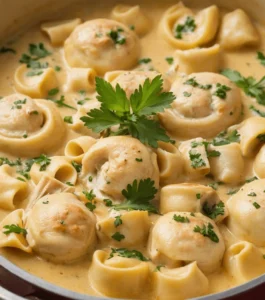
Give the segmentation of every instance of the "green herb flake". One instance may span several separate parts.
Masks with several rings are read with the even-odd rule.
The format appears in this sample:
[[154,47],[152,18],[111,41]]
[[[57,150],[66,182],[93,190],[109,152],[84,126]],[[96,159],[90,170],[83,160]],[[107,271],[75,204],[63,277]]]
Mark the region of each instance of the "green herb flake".
[[257,180],[259,179],[255,176],[250,178],[249,178],[244,181],[247,183],[249,183],[253,181]]
[[175,29],[175,38],[180,39],[184,38],[183,37],[183,33],[194,32],[197,26],[193,17],[189,16],[188,16],[185,21],[184,24],[178,24]]
[[261,207],[257,202],[253,202],[253,206],[257,209],[259,209]]
[[118,232],[115,232],[111,237],[115,240],[120,242],[120,241],[124,239],[126,237],[124,235]]
[[239,190],[240,189],[236,189],[232,190],[229,190],[227,193],[227,195],[231,195],[236,194]]
[[136,158],[135,160],[138,162],[142,162],[144,160],[141,158]]
[[49,201],[44,201],[41,203],[45,204],[49,204]]
[[223,202],[221,200],[219,203],[215,204],[212,206],[209,205],[208,202],[205,202],[202,209],[203,209],[204,214],[210,218],[214,220],[219,215],[224,215],[225,211],[225,206]]
[[114,257],[115,253],[116,254],[121,257],[129,258],[133,258],[137,259],[141,261],[148,261],[150,260],[145,257],[144,257],[142,253],[136,250],[129,250],[125,248],[111,248],[111,250],[112,250],[110,254],[109,259],[113,257]]
[[69,124],[73,124],[73,120],[72,116],[65,116],[64,118],[64,122]]
[[61,67],[60,66],[56,66],[55,65],[54,70],[57,72],[61,71]]
[[154,272],[160,272],[161,268],[166,266],[164,265],[160,265],[156,266],[156,268],[154,270]]
[[89,182],[92,182],[93,181],[93,177],[91,176],[89,176],[88,179]]
[[122,221],[121,216],[117,216],[115,217],[114,226],[116,227],[120,226],[123,222]]
[[201,195],[202,194],[198,193],[197,192],[196,197],[198,200],[201,199]]
[[263,143],[265,142],[265,134],[259,134],[257,137],[258,140]]
[[222,154],[220,152],[215,150],[209,151],[207,149],[206,153],[207,151],[207,156],[208,158],[213,157],[218,157]]
[[213,139],[213,145],[216,146],[220,146],[225,145],[236,142],[240,142],[240,135],[237,130],[234,130],[228,133],[225,131],[221,132],[218,136]]
[[92,201],[96,196],[93,192],[93,190],[88,191],[90,192],[86,191],[81,192],[85,195],[85,196],[87,200]]
[[1,54],[8,53],[8,52],[11,53],[16,54],[16,50],[12,49],[13,48],[3,46],[3,47],[0,48],[0,52]]
[[184,91],[183,94],[184,97],[190,97],[192,94],[186,91]]
[[189,152],[189,156],[191,163],[192,168],[196,169],[198,168],[202,168],[200,167],[206,166],[206,164],[204,160],[202,158],[200,153],[195,153],[194,150],[190,150]]
[[74,167],[78,174],[79,173],[80,173],[82,169],[82,164],[78,163],[74,161],[71,162],[71,163],[73,167]]
[[219,241],[219,239],[217,235],[214,231],[213,228],[214,228],[212,224],[210,223],[208,223],[207,228],[205,224],[204,224],[202,228],[199,226],[198,225],[194,227],[193,231],[199,233],[208,238],[215,243],[218,243]]
[[179,215],[174,214],[173,219],[174,221],[182,223],[190,223],[190,220],[186,217]]
[[68,181],[68,182],[65,183],[70,186],[74,186],[74,184]]
[[108,199],[103,199],[103,201],[107,207],[112,207],[113,205],[112,200]]
[[139,64],[147,64],[153,61],[152,60],[151,58],[143,58],[139,60]]
[[247,195],[251,197],[256,197],[258,195],[254,192],[251,192]]
[[38,164],[39,166],[40,164],[40,169],[38,170],[43,171],[45,171],[48,165],[50,165],[51,161],[51,159],[44,154],[41,154],[39,157],[35,158],[34,159],[34,163]]
[[5,235],[9,235],[11,233],[21,234],[26,235],[27,233],[26,229],[22,228],[19,226],[15,224],[10,224],[12,225],[6,225],[2,227],[7,230],[3,231],[3,232]]
[[166,57],[165,59],[169,65],[172,65],[174,62],[174,58],[172,57]]
[[122,33],[124,30],[121,28],[116,29],[118,30],[110,30],[107,34],[112,40],[113,41],[115,45],[122,45],[126,43],[126,39]]
[[22,100],[18,100],[14,101],[14,104],[13,102],[14,105],[10,108],[13,109],[22,109],[22,105],[25,104],[26,104],[27,100],[26,98]]
[[257,59],[259,60],[260,64],[264,65],[265,67],[265,56],[262,52],[258,51],[257,54]]
[[216,88],[216,91],[212,94],[222,99],[226,99],[227,93],[227,92],[231,90],[231,88],[225,85],[223,85],[219,83],[217,83],[216,86],[217,90]]
[[261,117],[265,118],[265,112],[263,112],[259,110],[252,105],[248,107],[250,108],[249,109],[255,113],[257,115]]

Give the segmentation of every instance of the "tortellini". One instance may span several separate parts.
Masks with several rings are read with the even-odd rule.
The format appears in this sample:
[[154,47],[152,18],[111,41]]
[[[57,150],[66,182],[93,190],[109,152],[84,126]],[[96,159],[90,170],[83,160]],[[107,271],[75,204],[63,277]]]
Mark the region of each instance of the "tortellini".
[[260,38],[256,28],[255,28],[247,14],[241,9],[237,9],[227,14],[223,17],[222,23],[219,34],[220,45],[226,49],[232,49],[230,50],[241,48],[247,46],[256,46],[259,44]]
[[265,178],[265,145],[263,145],[255,158],[253,166],[253,169],[256,175],[260,178]]
[[25,225],[27,232],[26,238],[30,247],[40,256],[48,260],[58,263],[70,263],[79,259],[85,255],[95,247],[96,240],[95,227],[95,217],[83,203],[77,199],[75,195],[68,193],[48,195],[38,200],[31,210],[28,212]]
[[65,88],[67,92],[77,92],[81,91],[90,92],[94,92],[95,90],[95,78],[97,74],[96,73],[93,69],[89,68],[72,68],[68,71],[68,75],[66,86],[66,88]]
[[81,24],[81,19],[79,18],[75,18],[75,19],[59,21],[55,21],[43,23],[41,26],[42,31],[46,33],[48,36],[53,46],[61,46],[75,28],[77,25]]
[[142,299],[141,295],[148,285],[149,281],[149,267],[147,262],[141,261],[134,258],[126,258],[115,255],[111,258],[107,252],[100,250],[96,250],[93,256],[92,264],[89,270],[89,279],[93,289],[102,294],[109,297],[128,298],[133,299]]
[[[175,267],[180,265],[182,263],[197,262],[198,266],[203,272],[210,273],[218,269],[221,263],[225,249],[224,242],[218,228],[212,220],[199,213],[192,214],[180,212],[169,212],[158,219],[152,230],[149,244],[150,246],[150,255],[153,261],[160,264],[164,264]],[[200,232],[196,232],[196,228],[205,229],[209,233],[204,235]]]
[[[98,140],[96,144],[91,147],[85,155],[82,161],[82,172],[81,176],[88,189],[92,189],[99,199],[103,199],[107,197],[123,200],[122,190],[126,188],[128,184],[132,184],[133,180],[139,180],[149,178],[155,182],[155,186],[158,187],[159,181],[159,170],[158,170],[156,154],[151,151],[138,140],[131,137],[123,136],[119,136],[115,137],[110,137]],[[89,177],[93,179],[90,182],[88,179]]]
[[116,21],[105,19],[93,19],[95,20],[88,21],[76,27],[75,29],[65,42],[64,46],[65,56],[68,63],[71,67],[84,68],[93,68],[97,73],[102,74],[108,71],[120,69],[128,69],[134,66],[137,62],[140,52],[140,46],[138,38],[135,33],[126,26]]
[[180,49],[189,49],[204,45],[210,42],[215,37],[219,24],[219,11],[217,6],[213,5],[200,11],[196,16],[192,11],[192,10],[184,6],[182,2],[181,2],[171,7],[165,12],[160,24],[163,37],[173,46]]
[[155,292],[157,299],[162,299],[173,300],[177,299],[179,300],[201,296],[207,292],[209,283],[207,278],[197,266],[196,261],[183,267],[170,269],[165,268],[161,267],[159,271],[155,272],[153,276],[154,280],[153,284],[155,289]]
[[239,191],[228,200],[227,204],[229,212],[228,222],[227,224],[229,229],[234,235],[240,239],[253,243],[257,246],[264,247],[265,245],[265,238],[264,234],[265,228],[265,197],[264,188],[265,180],[263,179],[261,180],[256,180],[250,183],[245,184]]
[[219,72],[220,68],[221,58],[220,46],[217,44],[208,48],[198,48],[187,50],[176,50],[174,55],[176,63],[176,68],[178,72],[187,74],[188,75],[192,73],[205,72]]
[[241,113],[241,97],[239,89],[231,83],[229,79],[221,75],[213,73],[194,73],[181,79],[177,79],[172,85],[171,90],[177,98],[171,103],[171,108],[165,110],[165,112],[159,114],[160,121],[167,130],[174,136],[185,138],[193,138],[197,137],[208,138],[216,135],[238,121]]
[[11,226],[14,225],[18,226],[23,229],[24,229],[23,222],[24,213],[23,209],[19,209],[12,212],[4,218],[0,224],[0,248],[2,247],[6,247],[17,248],[25,252],[29,253],[33,252],[32,251],[27,242],[24,234],[22,233],[16,233],[14,232],[8,233],[8,228],[4,228],[7,226]]
[[53,103],[45,100],[34,100],[22,94],[13,94],[3,98],[0,103],[0,150],[9,152],[15,155],[24,156],[29,156],[33,157],[56,148],[63,140],[65,132],[65,125],[61,117],[59,112],[56,108]]
[[[102,220],[97,223],[98,235],[101,241],[118,247],[134,247],[138,245],[144,244],[147,240],[150,227],[150,223],[147,211],[133,211],[129,212],[125,212],[121,214],[116,212],[112,214],[107,218]],[[123,236],[122,240],[116,240],[112,237],[117,232]],[[120,222],[116,223],[117,217]]]
[[230,275],[231,274],[237,281],[237,283],[243,283],[261,275],[265,273],[265,260],[261,251],[251,243],[244,241],[231,245],[227,250],[224,257],[224,266]]
[[243,180],[244,166],[244,161],[241,152],[240,145],[237,143],[231,143],[231,144],[220,146],[209,146],[209,151],[217,151],[219,154],[219,156],[209,158],[211,173],[216,181],[226,183],[232,183],[236,184],[241,182]]
[[[199,212],[205,214],[209,211],[205,208],[212,208],[221,203],[221,201],[218,195],[215,190],[210,187],[198,184],[188,183],[184,183],[182,184],[175,184],[166,186],[161,189],[160,200],[160,212],[164,214],[170,212],[174,212],[178,211],[183,212]],[[223,203],[223,211],[213,219],[216,222],[220,222],[226,217],[228,213]]]
[[46,174],[64,183],[69,183],[74,185],[76,183],[77,177],[77,172],[73,165],[71,163],[70,159],[67,158],[62,156],[53,156],[49,164],[45,169],[46,170],[42,170],[42,168],[39,164],[35,163],[33,164],[31,168],[30,173],[31,178],[36,185],[39,181],[40,181],[44,174]]
[[147,16],[146,16],[142,10],[139,5],[131,6],[122,4],[118,4],[120,5],[115,6],[112,11],[111,14],[111,18],[128,26],[130,29],[135,31],[138,35],[142,35],[146,34],[149,30],[150,28],[151,22]]
[[27,192],[28,184],[24,181],[17,179],[18,175],[14,169],[8,165],[4,165],[0,166],[0,208],[4,209],[8,209],[10,210],[15,208],[18,203],[19,202],[23,201],[27,195]]
[[35,98],[44,98],[48,96],[48,92],[53,89],[58,87],[59,84],[57,79],[55,70],[53,68],[49,67],[45,69],[42,69],[41,74],[36,76],[30,76],[30,72],[26,65],[24,64],[17,68],[14,79],[15,85],[17,92],[22,93],[30,97]]

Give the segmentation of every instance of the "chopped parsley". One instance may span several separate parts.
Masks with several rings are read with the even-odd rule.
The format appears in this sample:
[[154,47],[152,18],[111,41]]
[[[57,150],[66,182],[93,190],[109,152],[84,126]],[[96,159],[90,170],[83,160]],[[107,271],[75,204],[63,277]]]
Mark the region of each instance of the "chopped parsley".
[[208,202],[205,202],[203,205],[202,209],[205,215],[212,219],[217,219],[215,218],[219,215],[224,215],[225,211],[224,209],[225,207],[224,203],[221,200],[219,203],[212,205],[214,206],[209,206]]
[[186,91],[184,91],[183,94],[184,97],[190,97],[192,94]]
[[13,48],[3,46],[3,47],[0,48],[0,52],[1,54],[5,53],[9,53],[7,52],[11,53],[16,54],[16,50],[12,49]]
[[220,183],[216,182],[213,182],[208,184],[206,185],[212,188],[212,189],[217,190]]
[[196,29],[197,25],[196,26],[195,21],[193,17],[189,16],[188,16],[185,21],[184,24],[178,24],[175,29],[175,38],[180,39],[182,39],[183,35],[183,33],[192,32]]
[[136,158],[135,160],[138,162],[142,162],[144,160],[141,158]]
[[115,232],[111,237],[115,240],[120,242],[120,241],[124,239],[126,237],[124,235],[118,232]]
[[96,196],[97,195],[93,194],[93,190],[88,191],[90,192],[86,191],[81,192],[85,195],[86,199],[90,202],[85,203],[85,205],[89,210],[93,212],[93,211],[96,207],[96,206],[93,202],[93,201]]
[[196,225],[193,230],[195,232],[199,233],[208,238],[212,241],[216,243],[220,242],[219,241],[219,239],[217,235],[214,231],[213,228],[214,228],[212,224],[210,223],[208,223],[207,228],[205,224],[204,224],[202,228],[200,226]]
[[216,90],[213,94],[214,95],[222,99],[226,99],[227,93],[227,92],[231,90],[231,88],[225,85],[223,85],[219,83],[216,84],[217,89]]
[[43,71],[36,69],[38,70],[33,70],[26,73],[26,76],[29,77],[38,76],[43,74]]
[[48,91],[48,96],[54,96],[58,94],[59,92],[59,88],[54,88]]
[[153,213],[158,213],[156,207],[152,204],[149,202],[154,199],[156,192],[157,194],[157,190],[154,185],[156,183],[149,178],[146,179],[138,181],[134,180],[132,184],[128,184],[126,189],[122,190],[122,194],[125,198],[126,200],[121,204],[115,205],[112,207],[116,210],[134,210],[147,211]]
[[195,153],[194,150],[190,150],[189,152],[189,156],[191,163],[192,168],[196,169],[201,167],[206,166],[206,164],[204,160],[202,158],[200,153]]
[[71,124],[73,124],[73,120],[72,116],[65,116],[64,118],[64,122]]
[[44,201],[41,203],[46,204],[50,203],[48,202],[50,201]]
[[230,131],[232,132],[227,133],[227,131],[224,131],[222,132],[217,136],[213,139],[213,145],[216,146],[220,146],[225,145],[236,142],[240,142],[240,135],[237,130]]
[[[162,111],[166,108],[169,108],[175,97],[171,92],[162,92],[163,81],[160,74],[151,81],[147,78],[142,86],[141,84],[138,89],[130,96],[130,100],[128,99],[124,90],[117,84],[116,89],[113,88],[111,84],[107,82],[103,79],[98,77],[96,79],[96,90],[98,94],[97,98],[101,104],[101,109],[93,109],[85,116],[80,118],[85,124],[85,126],[91,129],[95,132],[100,133],[120,135],[130,135],[140,140],[141,142],[154,148],[158,148],[158,141],[171,142],[170,138],[168,137],[164,128],[162,128],[157,120],[151,119],[148,117]],[[119,125],[119,128],[117,132],[112,133],[111,128],[115,125]]]
[[22,166],[22,162],[20,158],[17,159],[13,161],[8,159],[9,158],[4,157],[0,157],[0,166],[6,164],[7,164],[12,167],[15,166]]
[[112,207],[113,205],[112,200],[108,199],[103,199],[103,201],[107,207]]
[[147,64],[151,62],[153,60],[150,58],[143,58],[139,60],[139,64]]
[[190,221],[188,218],[183,216],[174,214],[173,219],[174,220],[177,222],[184,223],[189,223]]
[[41,154],[39,157],[35,158],[34,159],[34,163],[38,164],[39,166],[40,164],[40,169],[38,170],[43,171],[45,171],[48,165],[50,165],[51,161],[51,159],[44,154]]
[[250,192],[248,195],[248,196],[255,197],[258,195],[254,192]]
[[174,62],[174,58],[172,57],[166,57],[165,59],[169,65],[172,65]]
[[265,112],[263,112],[259,110],[252,105],[248,108],[251,110],[257,115],[261,117],[265,118]]
[[26,235],[27,233],[26,229],[22,228],[19,226],[15,224],[10,224],[12,225],[6,225],[2,227],[7,230],[3,231],[4,234],[7,235],[11,233],[21,234]]
[[227,195],[231,195],[236,194],[239,190],[240,189],[236,189],[232,190],[229,190],[227,193]]
[[89,176],[88,179],[89,182],[92,182],[93,181],[93,177],[91,176]]
[[208,90],[212,88],[212,85],[210,84],[202,85],[197,82],[195,77],[191,77],[193,78],[190,78],[184,82],[184,85],[189,85],[193,87],[197,87],[204,90]]
[[60,66],[56,66],[55,65],[54,70],[57,72],[61,71],[61,67]]
[[107,35],[111,38],[115,45],[117,44],[121,45],[125,44],[126,40],[126,39],[122,33],[123,32],[125,31],[121,28],[117,28],[116,30],[110,30]]
[[255,98],[259,104],[264,105],[265,105],[265,76],[264,76],[259,80],[254,79],[256,78],[250,77],[244,77],[237,71],[229,69],[225,69],[220,73],[230,79],[233,82],[240,88],[244,91],[246,95]]
[[117,216],[115,217],[114,226],[116,227],[120,226],[123,222],[122,221],[121,216]]
[[11,109],[21,109],[23,104],[26,104],[27,100],[26,98],[22,100],[18,100],[14,101],[14,106],[11,107]]
[[221,154],[219,151],[213,150],[210,151],[206,150],[208,159],[210,157],[219,157]]
[[198,200],[201,199],[201,195],[202,194],[198,193],[197,192],[196,197]]
[[257,202],[253,202],[253,206],[257,209],[259,209],[261,207]]
[[78,174],[79,173],[80,173],[82,169],[82,164],[78,163],[74,161],[71,162],[71,163],[73,167],[74,167]]
[[262,52],[258,51],[257,54],[257,58],[261,64],[265,66],[265,56]]
[[159,265],[155,267],[157,268],[154,269],[154,272],[160,272],[161,268],[166,266],[163,265]]
[[253,181],[257,180],[259,179],[255,176],[250,178],[249,178],[244,181],[247,183],[249,183]]
[[145,257],[144,257],[142,253],[136,250],[129,250],[125,248],[111,248],[111,250],[112,250],[110,254],[109,259],[113,257],[114,257],[115,253],[116,254],[121,257],[129,258],[133,258],[137,259],[141,261],[148,261],[150,260]]
[[70,186],[74,186],[74,184],[70,182],[66,182],[66,184]]
[[265,142],[265,134],[259,134],[257,137],[257,139],[261,142]]

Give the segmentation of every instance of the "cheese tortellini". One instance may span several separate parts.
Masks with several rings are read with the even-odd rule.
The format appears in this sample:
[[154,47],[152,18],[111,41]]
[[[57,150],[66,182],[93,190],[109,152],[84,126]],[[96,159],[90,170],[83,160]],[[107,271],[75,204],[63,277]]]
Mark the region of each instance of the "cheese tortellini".
[[[199,267],[203,272],[210,273],[214,271],[220,267],[225,249],[224,242],[218,228],[212,220],[199,213],[194,214],[179,212],[169,212],[158,219],[153,228],[150,239],[150,255],[152,260],[160,264],[164,264],[175,267],[185,263],[196,261]],[[205,229],[204,234],[200,232],[196,232],[196,228]]]
[[223,18],[222,23],[219,34],[220,45],[226,49],[232,50],[240,48],[247,46],[256,46],[259,44],[260,38],[257,30],[252,23],[248,15],[241,9],[237,9],[227,14]]
[[128,69],[134,66],[137,62],[140,52],[140,46],[138,38],[135,33],[126,26],[116,21],[105,19],[96,19],[94,20],[88,21],[76,27],[75,29],[65,42],[64,46],[65,56],[68,63],[71,67],[82,68],[93,68],[97,73],[102,74],[108,71],[119,69]]
[[227,205],[229,210],[228,225],[229,230],[237,237],[242,240],[250,242],[258,246],[265,247],[265,238],[264,234],[265,226],[265,197],[264,188],[265,180],[263,179],[261,180],[256,180],[250,183],[245,184],[239,191],[228,200]]
[[24,156],[37,156],[46,151],[50,151],[59,146],[63,139],[65,132],[65,125],[61,117],[59,112],[53,103],[45,100],[34,100],[22,94],[13,94],[3,98],[0,103],[0,150],[7,151],[15,155]]
[[219,24],[219,11],[217,6],[213,5],[200,11],[196,16],[192,11],[192,10],[184,6],[182,2],[179,3],[171,7],[165,12],[160,24],[163,37],[170,43],[175,47],[181,49],[189,49],[204,45],[211,41],[215,37]]
[[142,299],[141,295],[143,290],[145,290],[148,285],[149,279],[149,268],[148,263],[134,258],[127,258],[116,255],[112,257],[106,252],[98,249],[93,256],[92,264],[89,270],[89,279],[93,288],[99,293],[109,297],[127,298],[134,299]]
[[[122,190],[124,189],[135,180],[150,178],[155,182],[155,186],[158,187],[159,181],[159,170],[158,170],[156,154],[151,151],[138,140],[131,137],[123,136],[119,136],[115,137],[110,137],[98,140],[98,142],[90,148],[83,158],[82,163],[83,167],[81,176],[89,189],[92,189],[99,198],[103,199],[107,197],[123,200]],[[93,179],[90,182],[88,179],[89,177]]]
[[77,199],[75,195],[68,193],[48,195],[38,200],[31,210],[27,213],[25,227],[27,231],[26,238],[30,247],[43,258],[58,263],[69,263],[81,258],[94,248],[96,240],[95,229],[95,217],[83,203]]
[[239,89],[224,76],[214,73],[194,73],[181,79],[177,79],[173,84],[171,90],[177,98],[171,103],[171,108],[164,110],[166,111],[158,115],[164,127],[174,136],[185,138],[193,138],[198,137],[208,138],[216,135],[238,121],[241,113],[241,97]]

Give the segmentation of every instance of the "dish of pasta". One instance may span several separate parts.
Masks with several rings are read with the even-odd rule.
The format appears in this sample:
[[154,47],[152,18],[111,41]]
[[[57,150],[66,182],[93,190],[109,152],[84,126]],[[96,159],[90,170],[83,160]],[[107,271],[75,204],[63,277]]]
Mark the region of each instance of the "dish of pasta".
[[91,4],[73,4],[61,18],[46,20],[0,46],[0,92],[0,254],[26,271],[54,284],[83,294],[126,299],[142,299],[181,300],[219,292],[244,283],[265,273],[265,28],[242,9],[227,10],[214,4],[206,6],[169,1],[150,4],[148,0],[140,4],[105,1],[104,7]]

